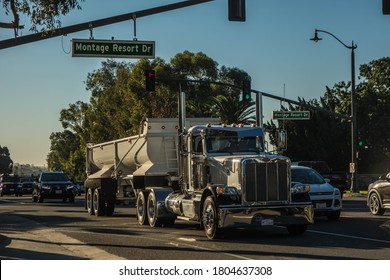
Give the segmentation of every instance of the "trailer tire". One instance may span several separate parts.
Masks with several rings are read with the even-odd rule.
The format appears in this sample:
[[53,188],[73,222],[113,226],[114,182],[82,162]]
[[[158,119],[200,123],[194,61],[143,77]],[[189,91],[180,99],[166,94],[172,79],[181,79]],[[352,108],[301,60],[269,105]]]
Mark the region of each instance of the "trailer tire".
[[218,222],[219,222],[216,204],[214,199],[212,196],[208,196],[205,200],[203,205],[202,218],[202,222],[204,229],[206,235],[208,239],[213,239],[221,237],[222,229],[218,227]]
[[100,190],[99,189],[95,189],[93,195],[93,206],[94,212],[96,216],[100,216],[104,215],[105,211],[105,202]]
[[93,202],[93,190],[90,188],[88,188],[86,196],[86,204],[87,210],[90,215],[94,215]]
[[146,225],[148,224],[147,211],[146,209],[147,205],[146,206],[147,202],[148,192],[140,191],[137,196],[136,207],[136,216],[137,220],[140,225]]
[[115,208],[115,198],[110,198],[106,200],[106,216],[113,216]]
[[157,200],[155,195],[154,192],[151,192],[148,197],[147,202],[147,213],[149,224],[152,227],[161,227],[162,225],[162,219],[160,218],[158,218],[157,204]]

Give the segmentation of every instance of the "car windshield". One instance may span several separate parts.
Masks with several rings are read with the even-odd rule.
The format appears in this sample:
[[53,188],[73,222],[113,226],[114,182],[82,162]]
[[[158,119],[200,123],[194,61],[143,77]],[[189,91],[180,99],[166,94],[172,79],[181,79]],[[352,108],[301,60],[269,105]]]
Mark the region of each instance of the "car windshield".
[[292,181],[297,182],[299,182],[305,184],[323,184],[326,182],[325,181],[322,176],[318,174],[315,170],[311,169],[297,169],[293,168],[291,171],[292,175]]
[[43,173],[41,177],[41,180],[44,181],[69,181],[69,179],[67,175],[63,173]]

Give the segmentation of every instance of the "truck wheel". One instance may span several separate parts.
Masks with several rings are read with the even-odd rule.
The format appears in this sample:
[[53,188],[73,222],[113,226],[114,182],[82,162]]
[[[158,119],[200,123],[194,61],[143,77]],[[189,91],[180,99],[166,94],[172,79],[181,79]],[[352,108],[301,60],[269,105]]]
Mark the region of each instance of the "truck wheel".
[[303,234],[306,230],[307,229],[307,225],[305,224],[301,225],[288,225],[287,227],[287,231],[292,235],[299,235]]
[[104,215],[105,211],[105,205],[104,200],[99,189],[95,189],[93,195],[93,206],[94,212],[96,216],[100,216]]
[[205,201],[203,207],[202,218],[202,222],[204,229],[205,232],[208,239],[214,239],[220,237],[222,230],[223,229],[218,228],[218,215],[216,205],[214,200],[212,196],[208,196]]
[[148,196],[148,193],[142,191],[138,193],[136,204],[136,214],[137,220],[140,225],[147,225],[148,223],[146,207],[147,207],[146,202],[147,204],[146,200]]
[[90,215],[94,215],[93,202],[92,203],[93,197],[93,193],[92,189],[89,188],[87,192],[86,198],[86,202],[87,210]]
[[155,194],[152,192],[151,192],[148,197],[147,204],[147,213],[149,224],[152,227],[158,227],[162,226],[162,222],[161,218],[158,218],[157,215],[158,215],[157,210],[157,200]]
[[383,215],[385,211],[385,209],[381,207],[381,202],[379,197],[374,191],[369,197],[369,206],[370,212],[374,215]]
[[106,205],[106,215],[109,216],[113,216],[115,208],[115,198],[109,198],[108,200],[107,198]]

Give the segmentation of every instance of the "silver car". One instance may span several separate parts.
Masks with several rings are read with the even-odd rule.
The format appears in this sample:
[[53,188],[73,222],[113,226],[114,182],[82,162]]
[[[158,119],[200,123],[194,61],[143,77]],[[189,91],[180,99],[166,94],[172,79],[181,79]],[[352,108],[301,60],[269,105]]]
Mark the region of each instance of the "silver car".
[[291,169],[292,182],[301,182],[299,183],[310,185],[310,190],[309,194],[313,204],[315,216],[326,216],[328,220],[337,220],[339,219],[342,207],[342,203],[341,194],[339,189],[334,187],[327,182],[320,174],[313,169],[308,167],[300,166],[292,166]]

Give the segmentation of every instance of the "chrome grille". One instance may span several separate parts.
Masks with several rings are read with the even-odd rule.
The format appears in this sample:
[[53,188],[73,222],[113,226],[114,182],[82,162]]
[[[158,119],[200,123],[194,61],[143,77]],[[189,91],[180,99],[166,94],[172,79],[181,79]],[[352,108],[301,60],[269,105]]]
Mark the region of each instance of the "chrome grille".
[[243,203],[245,204],[262,203],[260,204],[288,203],[290,198],[290,171],[290,162],[284,158],[274,158],[270,159],[266,158],[267,159],[248,159],[243,162],[243,176],[242,180],[243,194]]

